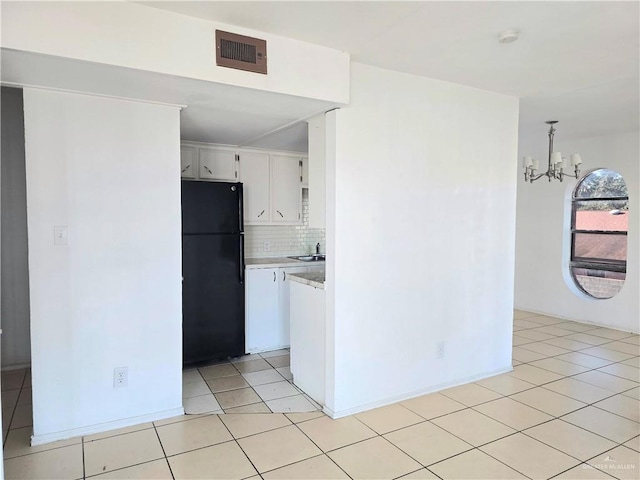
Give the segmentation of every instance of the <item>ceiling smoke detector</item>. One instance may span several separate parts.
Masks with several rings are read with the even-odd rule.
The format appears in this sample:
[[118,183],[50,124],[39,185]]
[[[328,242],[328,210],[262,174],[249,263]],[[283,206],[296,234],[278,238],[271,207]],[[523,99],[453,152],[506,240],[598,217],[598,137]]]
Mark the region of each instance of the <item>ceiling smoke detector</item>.
[[515,42],[519,37],[519,30],[509,29],[502,32],[501,32],[498,39],[500,43],[506,44]]

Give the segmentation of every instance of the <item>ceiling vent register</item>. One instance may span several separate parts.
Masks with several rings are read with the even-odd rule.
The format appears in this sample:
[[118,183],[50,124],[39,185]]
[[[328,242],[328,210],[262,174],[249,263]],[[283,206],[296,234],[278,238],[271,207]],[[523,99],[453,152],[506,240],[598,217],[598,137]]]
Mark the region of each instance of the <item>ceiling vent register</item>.
[[216,30],[216,65],[221,66],[258,73],[267,74],[267,66],[266,41],[259,39],[240,35],[224,31]]

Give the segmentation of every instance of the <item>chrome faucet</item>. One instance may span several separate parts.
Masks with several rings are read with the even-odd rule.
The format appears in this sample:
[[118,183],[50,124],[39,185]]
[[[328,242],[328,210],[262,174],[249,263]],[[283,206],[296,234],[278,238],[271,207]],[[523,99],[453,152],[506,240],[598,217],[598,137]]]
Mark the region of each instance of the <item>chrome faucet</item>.
[[316,254],[319,255],[320,253],[320,245],[319,241],[316,245]]

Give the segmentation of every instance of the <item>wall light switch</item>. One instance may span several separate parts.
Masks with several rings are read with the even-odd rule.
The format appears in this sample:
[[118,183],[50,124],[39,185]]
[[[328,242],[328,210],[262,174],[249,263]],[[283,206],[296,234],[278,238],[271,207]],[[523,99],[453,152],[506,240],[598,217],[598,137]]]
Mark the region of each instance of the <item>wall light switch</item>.
[[54,246],[68,246],[68,226],[54,226]]

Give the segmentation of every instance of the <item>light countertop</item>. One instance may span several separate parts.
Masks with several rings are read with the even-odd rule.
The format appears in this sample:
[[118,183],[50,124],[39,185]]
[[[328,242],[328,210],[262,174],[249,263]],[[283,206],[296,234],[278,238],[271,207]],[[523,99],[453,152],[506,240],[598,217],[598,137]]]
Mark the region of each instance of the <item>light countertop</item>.
[[298,266],[324,266],[325,262],[324,261],[314,262],[306,262],[299,260],[286,257],[268,257],[264,258],[245,258],[245,266],[247,269],[266,268],[274,268]]
[[307,285],[324,290],[325,276],[325,271],[315,272],[289,274],[287,277],[290,281],[299,283]]

